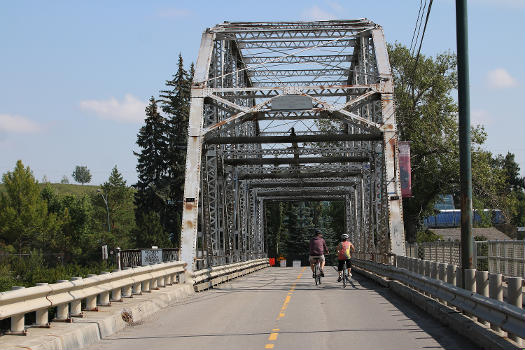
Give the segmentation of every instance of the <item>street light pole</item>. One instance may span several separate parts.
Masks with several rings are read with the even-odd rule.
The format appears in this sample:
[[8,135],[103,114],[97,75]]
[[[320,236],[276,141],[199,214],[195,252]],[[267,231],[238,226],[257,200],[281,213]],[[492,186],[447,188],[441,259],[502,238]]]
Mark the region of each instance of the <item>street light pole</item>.
[[471,162],[470,108],[469,82],[468,45],[468,37],[467,0],[456,0],[457,49],[458,84],[459,127],[460,181],[461,215],[461,256],[462,278],[461,285],[465,289],[465,269],[473,269],[472,213],[472,185]]
[[103,193],[99,188],[97,191],[100,194],[104,201],[106,206],[107,214],[107,218],[108,232],[110,232],[110,219],[108,203],[107,198],[107,194],[105,197]]

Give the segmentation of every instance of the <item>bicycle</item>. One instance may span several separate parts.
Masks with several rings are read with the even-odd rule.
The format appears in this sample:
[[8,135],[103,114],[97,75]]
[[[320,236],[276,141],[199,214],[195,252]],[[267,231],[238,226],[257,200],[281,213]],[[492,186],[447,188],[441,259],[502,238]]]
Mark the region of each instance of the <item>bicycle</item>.
[[320,260],[321,259],[317,258],[313,260],[315,260],[314,273],[314,278],[316,286],[321,284],[321,275]]
[[348,273],[347,264],[345,260],[343,267],[342,276],[343,288],[346,288],[346,285],[350,283],[351,283]]

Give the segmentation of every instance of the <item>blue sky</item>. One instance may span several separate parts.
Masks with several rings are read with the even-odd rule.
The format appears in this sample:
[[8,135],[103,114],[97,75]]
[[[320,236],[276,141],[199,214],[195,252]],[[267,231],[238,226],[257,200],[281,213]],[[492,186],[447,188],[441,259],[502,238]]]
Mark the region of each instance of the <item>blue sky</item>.
[[[420,0],[334,1],[200,1],[26,1],[20,0],[0,3],[0,174],[12,170],[18,158],[31,167],[38,181],[45,176],[52,182],[58,182],[65,174],[70,180],[75,165],[87,165],[93,176],[92,184],[99,184],[107,179],[113,166],[117,165],[130,185],[136,182],[136,159],[133,155],[137,133],[144,119],[143,110],[150,96],[156,95],[176,69],[177,57],[180,52],[188,64],[196,59],[202,31],[224,21],[263,21],[367,18],[383,26],[387,41],[409,45],[419,6]],[[525,171],[525,0],[469,0],[469,11],[471,107],[472,122],[484,124],[488,133],[487,149],[495,153],[514,152],[524,175]],[[424,55],[433,55],[447,50],[456,51],[454,0],[435,0],[422,49]]]

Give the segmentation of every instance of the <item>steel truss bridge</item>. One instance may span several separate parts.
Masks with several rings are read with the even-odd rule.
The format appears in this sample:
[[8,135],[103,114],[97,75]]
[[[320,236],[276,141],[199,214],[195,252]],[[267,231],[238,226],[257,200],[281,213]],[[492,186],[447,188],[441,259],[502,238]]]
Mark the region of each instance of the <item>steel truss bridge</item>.
[[192,88],[183,211],[181,256],[190,268],[218,265],[257,258],[265,255],[264,222],[264,206],[271,201],[343,201],[345,205],[345,228],[359,252],[405,255],[396,125],[393,97],[393,82],[383,30],[380,26],[366,19],[353,20],[306,22],[225,22],[203,32]]

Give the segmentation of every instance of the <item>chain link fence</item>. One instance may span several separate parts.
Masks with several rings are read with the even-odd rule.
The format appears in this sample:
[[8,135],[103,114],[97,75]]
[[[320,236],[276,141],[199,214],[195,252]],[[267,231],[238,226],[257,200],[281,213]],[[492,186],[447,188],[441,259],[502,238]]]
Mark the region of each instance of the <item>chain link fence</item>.
[[[506,276],[521,277],[525,278],[525,241],[521,240],[507,240],[503,241],[476,241],[473,253],[473,263],[475,268],[482,271],[488,271],[492,273],[500,273]],[[406,256],[426,260],[451,264],[461,266],[461,245],[459,241],[436,241],[434,242],[429,242],[406,244]]]

